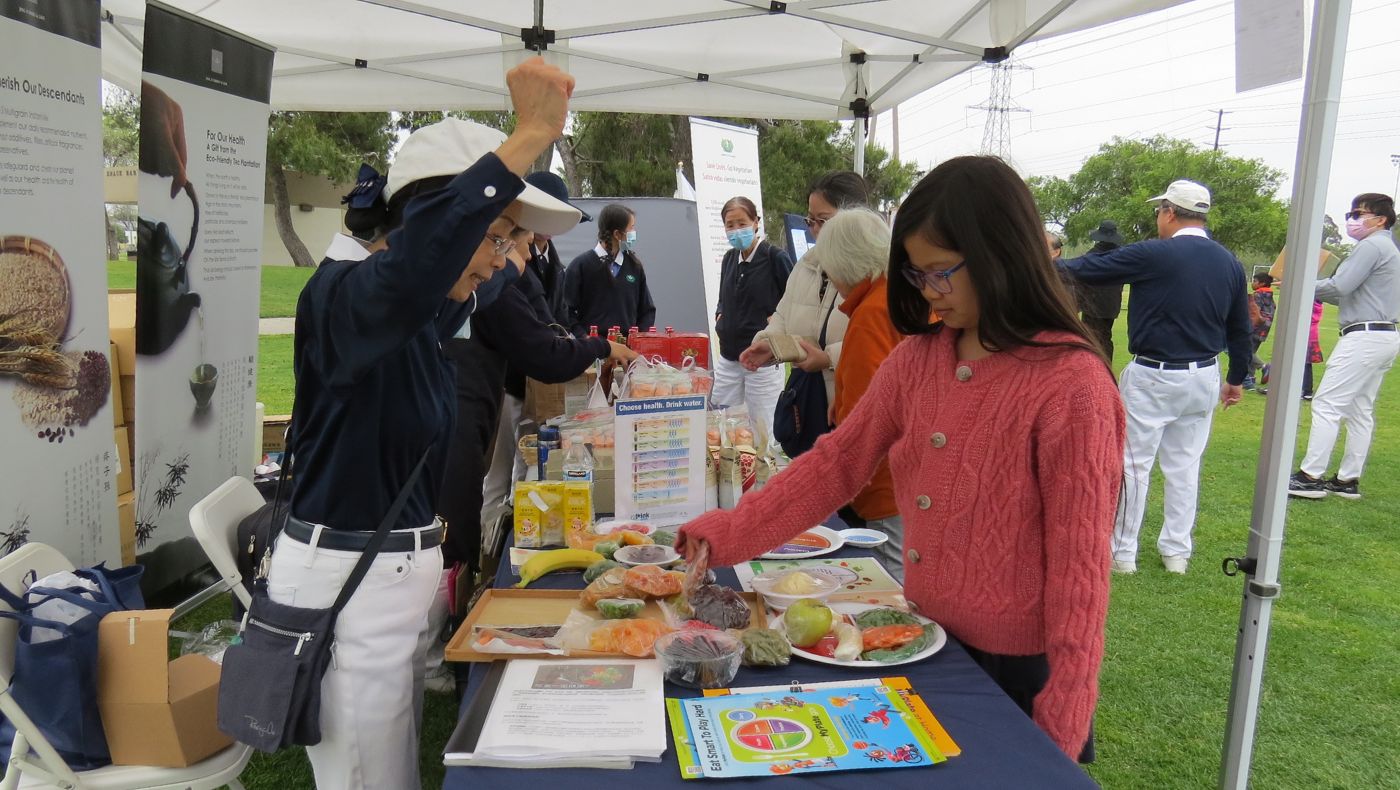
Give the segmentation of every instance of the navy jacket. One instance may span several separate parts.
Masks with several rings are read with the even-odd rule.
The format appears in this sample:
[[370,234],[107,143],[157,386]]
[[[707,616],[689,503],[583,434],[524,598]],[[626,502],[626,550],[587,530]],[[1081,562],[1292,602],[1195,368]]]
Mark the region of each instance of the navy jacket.
[[586,337],[591,326],[597,326],[600,335],[605,335],[610,327],[617,325],[625,334],[633,325],[645,332],[654,326],[656,310],[647,284],[644,268],[632,252],[626,252],[618,275],[614,278],[610,269],[611,260],[600,257],[593,249],[576,256],[565,272],[566,301],[570,311],[571,321],[568,328],[578,337]]
[[524,377],[529,377],[547,383],[563,383],[581,375],[595,360],[610,356],[611,348],[605,338],[576,338],[560,332],[550,320],[549,311],[533,272],[527,267],[523,275],[492,304],[476,313],[471,319],[473,336],[501,355],[507,363],[504,376],[505,391],[517,397],[524,396]]
[[1229,361],[1226,381],[1234,386],[1243,383],[1252,358],[1251,329],[1247,300],[1248,290],[1243,267],[1229,251],[1215,241],[1195,235],[1179,235],[1172,238],[1143,241],[1109,251],[1061,261],[1060,266],[1081,281],[1092,285],[1131,284],[1127,317],[1130,353],[1163,362],[1192,362],[1213,358],[1228,349]]
[[546,253],[541,254],[533,244],[526,250],[530,256],[527,262],[527,268],[533,272],[541,288],[544,300],[548,306],[550,313],[549,321],[567,327],[571,321],[565,295],[565,272],[559,258],[556,246],[551,242]]
[[722,260],[720,289],[716,325],[721,355],[727,360],[737,361],[740,355],[751,343],[755,335],[765,328],[784,292],[793,264],[789,254],[765,241],[760,241],[750,262],[740,264],[740,251],[731,248]]
[[301,519],[337,529],[375,530],[425,449],[431,448],[426,468],[413,489],[397,528],[419,527],[431,524],[447,440],[456,416],[453,367],[439,347],[461,327],[471,307],[445,299],[492,223],[523,189],[523,182],[490,153],[439,191],[416,198],[408,206],[402,227],[389,236],[389,248],[359,262],[326,261],[308,281],[298,301],[293,358],[297,384],[293,443],[297,478],[291,510]]

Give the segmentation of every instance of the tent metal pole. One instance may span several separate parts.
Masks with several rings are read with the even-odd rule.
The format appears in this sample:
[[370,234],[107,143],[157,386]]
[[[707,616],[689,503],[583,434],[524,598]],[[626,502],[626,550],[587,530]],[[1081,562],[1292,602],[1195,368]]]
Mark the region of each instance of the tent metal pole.
[[854,171],[864,177],[865,171],[865,152],[867,136],[867,129],[868,119],[864,118],[855,118],[855,134]]
[[1340,98],[1351,2],[1347,0],[1316,0],[1305,79],[1296,168],[1294,174],[1281,301],[1277,315],[1271,390],[1266,409],[1247,552],[1244,558],[1226,558],[1224,566],[1226,574],[1243,573],[1245,581],[1219,785],[1229,790],[1247,789],[1273,602],[1281,592],[1278,577],[1288,497],[1287,488],[1296,442],[1299,399],[1326,196]]

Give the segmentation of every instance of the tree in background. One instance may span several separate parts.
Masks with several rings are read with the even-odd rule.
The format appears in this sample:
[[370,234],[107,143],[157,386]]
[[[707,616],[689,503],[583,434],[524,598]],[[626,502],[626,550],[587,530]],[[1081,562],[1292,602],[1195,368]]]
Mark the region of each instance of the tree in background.
[[293,226],[286,177],[288,171],[327,177],[339,183],[352,181],[361,162],[368,162],[383,172],[396,127],[391,113],[359,112],[276,112],[270,117],[267,148],[267,172],[273,195],[274,216],[279,236],[296,266],[311,267],[317,264]]
[[[139,97],[124,89],[108,83],[104,85],[102,126],[104,163],[106,167],[137,167],[139,142]],[[135,222],[134,206],[113,204],[106,207],[105,218],[105,234],[108,260],[117,260],[121,254],[121,244],[129,242],[126,222]]]
[[1083,163],[1079,171],[1067,178],[1035,176],[1028,180],[1045,221],[1061,226],[1070,245],[1087,244],[1089,234],[1103,219],[1115,219],[1127,243],[1156,237],[1156,225],[1150,198],[1163,192],[1172,181],[1183,178],[1197,181],[1211,190],[1213,203],[1206,222],[1213,237],[1240,257],[1250,256],[1271,259],[1284,244],[1288,223],[1288,204],[1275,197],[1285,174],[1254,159],[1245,159],[1202,148],[1188,141],[1159,136],[1146,140],[1126,140],[1116,137]]

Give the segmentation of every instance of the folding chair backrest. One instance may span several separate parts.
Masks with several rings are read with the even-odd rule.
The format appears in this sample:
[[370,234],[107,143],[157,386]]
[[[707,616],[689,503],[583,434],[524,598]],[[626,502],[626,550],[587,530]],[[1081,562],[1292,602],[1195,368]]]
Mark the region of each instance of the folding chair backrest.
[[[71,570],[75,567],[61,552],[43,543],[29,543],[0,558],[0,583],[9,591],[22,596],[28,589],[32,580],[65,570]],[[18,634],[18,624],[9,618],[0,618],[0,689],[8,688],[14,669],[15,644]],[[0,599],[0,610],[9,611],[10,607]]]
[[195,536],[211,561],[245,607],[251,602],[250,593],[243,584],[235,559],[238,527],[241,521],[264,504],[264,498],[248,479],[235,476],[226,481],[190,509],[190,520]]

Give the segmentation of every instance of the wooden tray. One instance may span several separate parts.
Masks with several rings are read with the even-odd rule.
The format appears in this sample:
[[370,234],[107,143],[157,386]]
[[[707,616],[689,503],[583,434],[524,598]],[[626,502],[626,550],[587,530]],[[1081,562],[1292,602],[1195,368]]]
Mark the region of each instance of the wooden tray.
[[[546,658],[613,657],[632,658],[623,654],[581,650],[575,650],[567,656],[555,656],[539,653],[480,653],[471,648],[470,639],[475,625],[509,626],[516,625],[560,625],[578,605],[581,590],[491,588],[487,589],[443,650],[447,661],[484,662],[515,658]],[[751,609],[750,627],[767,627],[765,611],[754,592],[739,592]],[[662,621],[666,618],[654,600],[648,601],[640,618]],[[587,611],[592,616],[597,617],[597,612]]]

